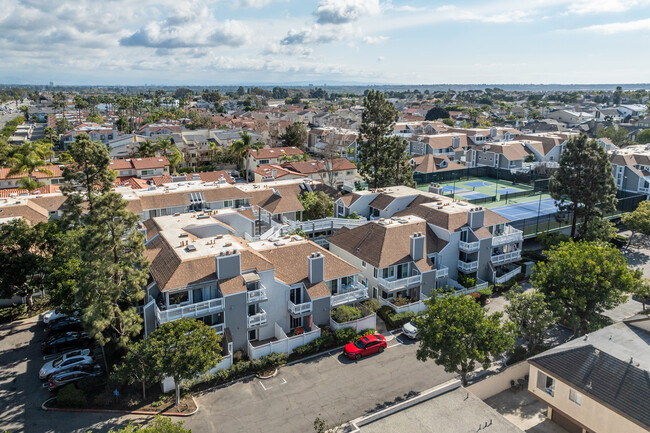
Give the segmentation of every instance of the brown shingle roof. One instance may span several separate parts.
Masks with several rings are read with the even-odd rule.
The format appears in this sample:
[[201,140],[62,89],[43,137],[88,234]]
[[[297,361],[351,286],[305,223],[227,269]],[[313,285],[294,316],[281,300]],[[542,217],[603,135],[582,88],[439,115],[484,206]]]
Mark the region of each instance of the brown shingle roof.
[[303,151],[295,147],[277,147],[273,148],[264,148],[257,150],[249,150],[251,156],[256,159],[265,159],[278,158],[284,155],[302,155]]
[[242,276],[240,275],[227,279],[219,280],[219,286],[223,296],[226,296],[247,291],[246,285]]
[[333,279],[356,274],[360,272],[360,270],[338,257],[314,243],[310,241],[308,242],[296,242],[270,249],[258,251],[259,253],[275,266],[275,278],[290,285],[301,282],[305,283],[306,287],[311,287],[308,278],[308,257],[313,253],[319,252],[324,255],[324,280],[327,281]]

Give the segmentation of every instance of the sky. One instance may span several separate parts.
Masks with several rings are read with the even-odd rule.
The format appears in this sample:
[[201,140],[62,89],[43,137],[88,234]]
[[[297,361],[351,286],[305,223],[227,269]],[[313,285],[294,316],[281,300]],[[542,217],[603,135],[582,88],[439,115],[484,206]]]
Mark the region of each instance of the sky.
[[650,0],[213,0],[0,0],[0,83],[80,85],[208,85],[305,82],[320,85],[329,83],[438,84],[531,84],[650,83]]

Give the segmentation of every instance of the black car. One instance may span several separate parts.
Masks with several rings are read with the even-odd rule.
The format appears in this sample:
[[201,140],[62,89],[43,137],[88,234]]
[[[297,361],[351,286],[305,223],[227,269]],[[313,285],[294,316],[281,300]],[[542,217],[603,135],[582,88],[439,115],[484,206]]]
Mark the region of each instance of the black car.
[[65,333],[56,335],[51,337],[41,344],[41,348],[44,353],[57,353],[63,350],[82,347],[87,347],[91,345],[91,340],[85,332],[67,332]]
[[69,317],[57,321],[51,324],[46,328],[46,332],[48,335],[52,335],[65,332],[76,331],[83,331],[82,325],[79,319]]

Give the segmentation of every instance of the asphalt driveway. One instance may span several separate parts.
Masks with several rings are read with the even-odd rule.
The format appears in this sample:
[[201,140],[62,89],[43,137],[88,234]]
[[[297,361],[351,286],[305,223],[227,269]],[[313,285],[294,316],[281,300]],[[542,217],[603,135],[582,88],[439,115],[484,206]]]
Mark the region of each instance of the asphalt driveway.
[[[257,379],[238,382],[226,387],[202,392],[195,397],[201,409],[195,416],[181,419],[195,432],[229,432],[233,431],[262,432],[312,432],[314,419],[319,416],[329,424],[339,424],[447,381],[453,377],[431,362],[423,363],[415,359],[416,343],[402,336],[389,336],[388,351],[355,361],[351,361],[334,352],[280,369],[276,378],[261,382]],[[43,412],[39,405],[50,396],[38,378],[38,371],[43,363],[40,345],[43,333],[43,325],[32,320],[25,323],[4,325],[0,327],[0,431],[21,432],[78,432],[85,431],[102,432],[125,426],[130,421],[139,422],[149,418],[88,413]]]

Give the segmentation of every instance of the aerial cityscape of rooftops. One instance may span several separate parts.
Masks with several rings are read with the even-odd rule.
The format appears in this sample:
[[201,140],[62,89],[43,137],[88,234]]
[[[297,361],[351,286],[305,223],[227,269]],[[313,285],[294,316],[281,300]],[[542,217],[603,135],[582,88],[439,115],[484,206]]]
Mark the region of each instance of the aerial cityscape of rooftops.
[[650,35],[650,1],[588,0],[531,1],[309,0],[56,1],[6,0],[0,12],[0,316],[0,432],[340,432],[446,432],[650,433],[650,180],[650,63],[641,43]]

